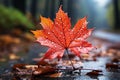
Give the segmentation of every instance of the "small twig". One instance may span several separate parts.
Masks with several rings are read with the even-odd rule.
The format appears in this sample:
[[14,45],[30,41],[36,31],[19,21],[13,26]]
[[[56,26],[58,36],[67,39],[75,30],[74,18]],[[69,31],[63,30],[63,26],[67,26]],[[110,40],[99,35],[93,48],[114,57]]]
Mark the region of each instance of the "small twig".
[[[76,70],[92,70],[97,71],[94,69],[88,69],[78,68],[73,69]],[[62,69],[58,68],[58,69],[56,67],[56,70],[70,70],[72,69]]]

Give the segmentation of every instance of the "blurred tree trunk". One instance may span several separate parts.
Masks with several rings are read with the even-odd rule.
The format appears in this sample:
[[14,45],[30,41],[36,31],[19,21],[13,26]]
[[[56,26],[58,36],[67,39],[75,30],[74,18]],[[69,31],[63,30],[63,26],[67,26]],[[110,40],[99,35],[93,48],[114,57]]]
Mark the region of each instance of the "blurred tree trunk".
[[[90,22],[89,27],[93,26],[95,23],[96,13],[97,15],[96,10],[93,4],[93,1],[89,0],[84,2],[86,2],[86,7],[90,9],[88,9],[89,15],[88,20],[89,18]],[[101,24],[98,26],[103,26]]]
[[74,0],[68,0],[68,4],[67,9],[68,14],[71,18],[72,22],[73,25],[75,23],[74,16],[75,16],[74,13],[73,6],[74,8],[73,3],[74,5]]
[[45,7],[44,14],[46,17],[50,16],[50,2],[52,1],[48,0],[45,0]]
[[25,14],[26,10],[26,0],[12,0],[12,3],[13,7],[19,10],[23,13]]
[[113,28],[117,29],[115,30],[120,29],[120,18],[119,14],[120,16],[119,9],[119,5],[118,7],[119,0],[113,0],[114,10],[114,14],[115,18],[114,22],[115,20],[114,25],[115,27]]
[[36,16],[37,10],[37,6],[38,0],[32,0],[31,5],[31,9],[30,9],[33,17],[35,18]]
[[72,12],[73,6],[73,0],[69,0],[68,3],[67,12],[68,10],[69,17],[70,15],[72,19],[73,12],[72,14],[73,10]]
[[46,17],[49,17],[53,20],[55,16],[55,6],[56,8],[55,3],[56,0],[46,0],[45,3],[45,9],[44,13]]
[[53,20],[55,16],[55,1],[57,0],[52,0],[51,3],[51,7],[50,14],[50,18]]

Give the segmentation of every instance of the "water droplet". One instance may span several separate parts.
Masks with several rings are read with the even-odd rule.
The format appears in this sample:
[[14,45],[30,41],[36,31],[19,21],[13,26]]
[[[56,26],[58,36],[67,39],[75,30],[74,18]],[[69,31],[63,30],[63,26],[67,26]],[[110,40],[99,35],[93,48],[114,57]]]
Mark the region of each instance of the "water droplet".
[[54,44],[54,42],[50,42],[53,44]]
[[63,34],[61,31],[60,34]]
[[47,33],[50,34],[50,32]]

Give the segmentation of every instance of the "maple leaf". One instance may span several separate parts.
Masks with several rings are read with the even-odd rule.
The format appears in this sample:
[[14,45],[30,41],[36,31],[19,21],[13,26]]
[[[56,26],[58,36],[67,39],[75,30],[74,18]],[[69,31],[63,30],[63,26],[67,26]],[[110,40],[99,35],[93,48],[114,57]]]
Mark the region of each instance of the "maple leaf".
[[42,58],[42,60],[47,59],[52,59],[56,58],[60,59],[63,55],[65,50],[68,50],[74,53],[75,55],[80,57],[80,54],[83,53],[88,53],[88,51],[92,49],[92,44],[91,44],[85,40],[91,35],[92,29],[87,29],[87,22],[86,18],[88,17],[85,17],[79,20],[78,21],[72,29],[71,28],[71,24],[70,19],[67,14],[63,11],[61,7],[60,7],[58,12],[56,13],[56,17],[54,21],[54,23],[50,18],[46,18],[41,16],[40,19],[41,17],[41,22],[40,24],[42,25],[43,29],[41,30],[32,31],[35,36],[37,40],[41,45],[48,46],[49,48],[48,50]]

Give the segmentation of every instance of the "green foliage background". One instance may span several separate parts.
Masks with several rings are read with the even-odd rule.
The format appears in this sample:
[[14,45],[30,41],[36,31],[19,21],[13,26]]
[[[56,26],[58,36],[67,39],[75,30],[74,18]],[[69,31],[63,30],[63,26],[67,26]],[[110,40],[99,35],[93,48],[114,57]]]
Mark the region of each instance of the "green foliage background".
[[14,27],[21,25],[19,26],[24,26],[25,29],[33,29],[33,23],[29,20],[28,20],[26,16],[19,11],[15,9],[11,8],[8,8],[2,5],[0,5],[0,27],[4,28],[5,29],[11,29],[16,28]]

